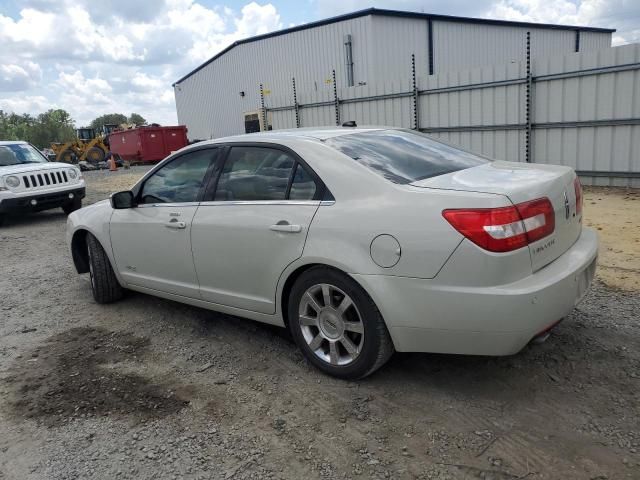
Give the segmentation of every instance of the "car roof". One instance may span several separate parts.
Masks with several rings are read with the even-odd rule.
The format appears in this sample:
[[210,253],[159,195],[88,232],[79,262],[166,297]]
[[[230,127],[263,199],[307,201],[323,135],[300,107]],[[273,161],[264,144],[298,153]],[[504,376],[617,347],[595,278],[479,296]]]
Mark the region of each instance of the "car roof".
[[0,146],[5,145],[15,145],[24,144],[28,144],[28,142],[22,141],[0,141]]
[[352,134],[393,129],[393,127],[364,126],[362,127],[310,127],[253,133],[230,136],[207,141],[199,142],[195,145],[201,145],[232,142],[286,141],[296,139],[314,139],[320,141],[330,138]]

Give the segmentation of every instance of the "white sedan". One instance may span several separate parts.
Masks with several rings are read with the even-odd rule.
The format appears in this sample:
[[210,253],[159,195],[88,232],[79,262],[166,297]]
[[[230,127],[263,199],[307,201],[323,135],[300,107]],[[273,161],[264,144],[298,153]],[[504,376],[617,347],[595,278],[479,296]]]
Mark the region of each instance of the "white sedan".
[[542,338],[583,298],[594,276],[598,244],[596,233],[582,226],[582,190],[575,173],[570,167],[492,161],[453,147],[416,132],[396,129],[340,127],[267,132],[201,142],[176,152],[152,169],[131,189],[69,215],[68,240],[77,272],[90,274],[94,298],[99,303],[115,302],[128,289],[288,328],[307,359],[323,371],[341,378],[361,378],[380,368],[395,351],[431,352],[504,356],[518,352],[533,339]]

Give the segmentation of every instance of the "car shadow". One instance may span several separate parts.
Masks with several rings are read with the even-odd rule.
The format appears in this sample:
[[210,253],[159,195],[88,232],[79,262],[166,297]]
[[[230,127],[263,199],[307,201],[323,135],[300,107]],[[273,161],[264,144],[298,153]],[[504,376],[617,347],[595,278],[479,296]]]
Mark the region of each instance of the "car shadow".
[[37,225],[48,222],[62,220],[66,222],[67,215],[60,209],[53,209],[39,212],[27,213],[20,215],[16,215],[8,214],[5,218],[2,228],[7,228],[28,225]]
[[[424,353],[395,353],[386,365],[369,377],[357,381],[362,393],[385,394],[395,391],[419,391],[430,394],[454,395],[497,404],[528,402],[540,391],[558,391],[558,387],[570,389],[592,382],[614,381],[609,370],[598,365],[622,365],[632,360],[601,343],[601,327],[590,325],[598,316],[597,312],[576,310],[568,319],[557,327],[545,343],[528,345],[512,356],[496,357]],[[155,299],[170,309],[178,310],[187,315],[181,317],[191,326],[191,334],[202,338],[223,336],[237,344],[249,341],[256,347],[278,352],[279,362],[262,366],[267,370],[288,369],[295,370],[300,375],[298,349],[288,329],[184,305],[167,300]],[[312,374],[300,376],[300,381],[311,384],[318,381],[318,373],[310,366]],[[131,292],[128,299],[136,302],[148,296]],[[328,378],[338,386],[342,381]],[[616,378],[615,382],[624,382],[624,378]]]

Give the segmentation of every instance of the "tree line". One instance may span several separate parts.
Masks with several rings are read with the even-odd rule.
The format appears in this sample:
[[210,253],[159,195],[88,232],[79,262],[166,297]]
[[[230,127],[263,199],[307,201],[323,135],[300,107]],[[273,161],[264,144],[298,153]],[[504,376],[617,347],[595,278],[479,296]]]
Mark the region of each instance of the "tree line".
[[[70,141],[76,138],[76,129],[75,122],[67,111],[60,109],[51,109],[38,115],[8,113],[0,109],[0,140],[20,140],[29,142],[41,149],[49,147],[51,143],[62,143]],[[139,114],[133,113],[128,117],[122,114],[116,113],[99,116],[88,125],[99,132],[105,124],[124,124],[146,125],[146,120]]]

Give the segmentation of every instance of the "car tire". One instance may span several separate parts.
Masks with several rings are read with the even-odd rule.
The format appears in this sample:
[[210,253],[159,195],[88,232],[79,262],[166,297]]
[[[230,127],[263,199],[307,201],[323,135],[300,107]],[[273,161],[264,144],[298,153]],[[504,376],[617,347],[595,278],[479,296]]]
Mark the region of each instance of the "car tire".
[[75,153],[70,149],[68,149],[64,151],[59,155],[59,160],[57,160],[64,163],[68,163],[70,164],[75,163],[75,157],[76,159]]
[[100,304],[115,302],[123,297],[123,290],[119,283],[106,253],[98,241],[90,232],[87,236],[87,245],[89,265],[89,271],[93,296],[96,302]]
[[0,228],[4,223],[5,219],[5,215],[4,214],[0,214]]
[[105,152],[101,148],[95,147],[91,147],[86,154],[86,158],[89,163],[96,165],[103,161],[105,157]]
[[68,215],[73,212],[82,208],[82,199],[78,198],[75,198],[74,200],[62,206],[64,213]]
[[359,379],[369,375],[385,364],[394,352],[393,344],[381,314],[376,306],[364,289],[348,276],[336,270],[326,267],[315,267],[306,271],[296,280],[289,295],[288,308],[288,320],[291,333],[306,358],[314,365],[327,374],[344,379]]

